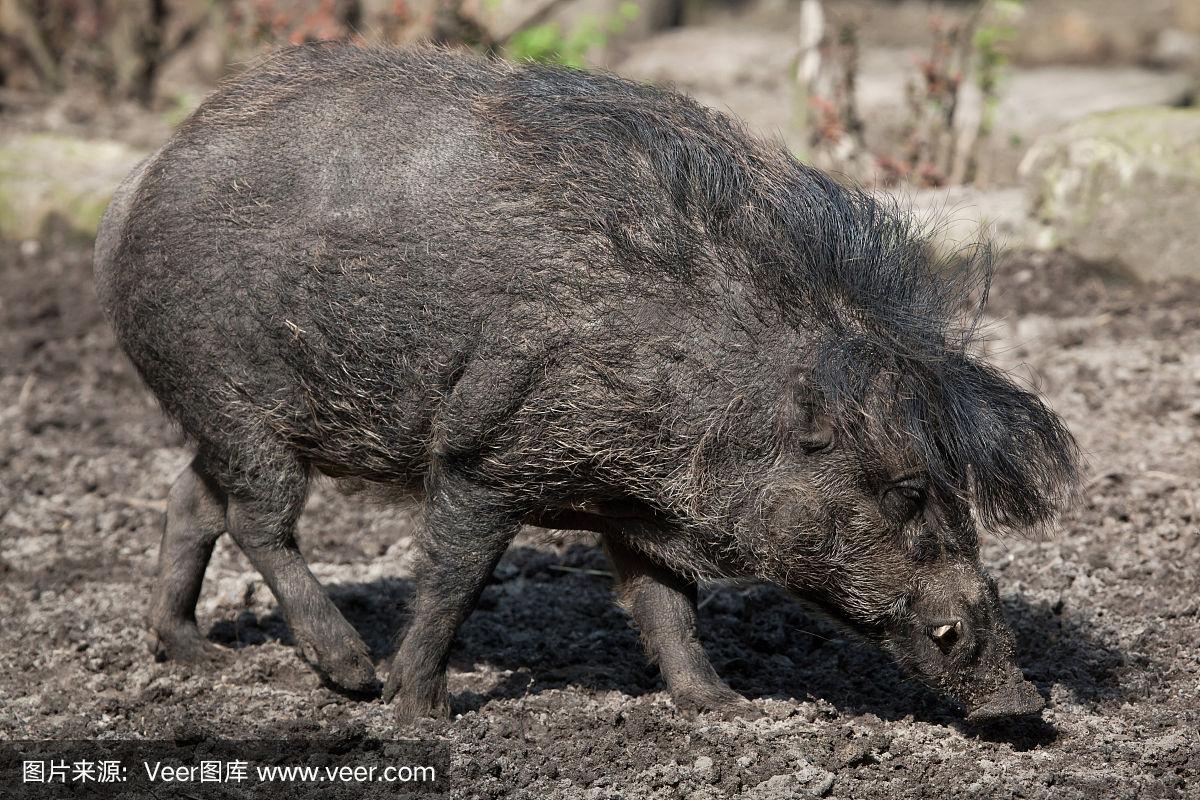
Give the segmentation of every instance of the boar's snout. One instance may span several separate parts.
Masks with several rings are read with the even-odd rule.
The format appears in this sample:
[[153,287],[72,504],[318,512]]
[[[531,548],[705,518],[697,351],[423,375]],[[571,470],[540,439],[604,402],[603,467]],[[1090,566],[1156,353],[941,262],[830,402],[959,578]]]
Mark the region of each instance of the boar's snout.
[[1045,702],[1034,686],[1022,676],[1019,670],[1013,669],[1008,676],[1008,680],[976,705],[969,705],[966,719],[970,722],[980,722],[1016,716],[1038,714],[1045,706]]
[[940,573],[928,577],[921,592],[914,597],[906,619],[889,639],[889,649],[900,663],[928,683],[966,706],[969,722],[1038,713],[1044,706],[1044,701],[1034,686],[1024,679],[1015,662],[1015,640],[1004,616],[995,585],[976,565],[963,564],[945,568]]

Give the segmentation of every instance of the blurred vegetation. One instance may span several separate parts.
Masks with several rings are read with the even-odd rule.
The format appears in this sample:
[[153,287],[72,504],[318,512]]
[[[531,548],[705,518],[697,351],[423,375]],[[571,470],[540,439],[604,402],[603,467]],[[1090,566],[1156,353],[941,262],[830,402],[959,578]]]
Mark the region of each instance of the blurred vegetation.
[[885,151],[872,152],[867,148],[863,121],[856,104],[856,87],[860,56],[856,20],[835,15],[829,25],[816,16],[823,28],[819,47],[821,68],[807,79],[810,85],[798,93],[808,107],[801,133],[809,146],[804,155],[824,167],[848,174],[859,180],[877,179],[886,184],[910,183],[928,187],[988,181],[988,167],[984,158],[993,129],[1016,33],[1015,23],[1024,10],[1024,0],[976,0],[959,15],[930,14],[928,52],[917,61],[915,73],[905,83],[904,116],[896,142]]
[[586,17],[567,33],[563,32],[560,25],[552,22],[531,26],[518,31],[502,44],[501,51],[504,56],[512,60],[559,64],[578,69],[585,67],[588,52],[606,45],[610,36],[623,32],[629,23],[638,18],[641,10],[635,2],[623,2],[614,14],[605,18]]
[[400,45],[420,40],[472,47],[513,59],[584,66],[587,54],[605,45],[642,14],[638,3],[627,0],[610,13],[585,16],[567,26],[546,18],[563,0],[511,6],[519,11],[535,12],[521,26],[498,37],[481,24],[488,10],[497,10],[500,0],[0,0],[0,87],[11,92],[48,94],[75,89],[118,100],[156,101],[165,113],[175,115],[182,99],[221,78],[234,65],[245,62],[270,47],[320,40],[339,40]]
[[210,83],[221,77],[229,66],[252,58],[267,47],[329,39],[400,44],[420,39],[444,42],[471,41],[479,36],[459,12],[462,0],[0,0],[0,85],[9,91],[50,93],[71,89],[95,92],[109,98],[151,101],[165,72]]
[[[711,15],[703,25],[726,24],[733,0],[605,0],[598,3],[575,0],[0,0],[0,111],[64,92],[66,105],[86,96],[92,105],[131,100],[152,108],[160,119],[176,125],[219,80],[271,47],[319,39],[401,45],[420,40],[467,47],[518,61],[556,63],[579,69],[614,44],[679,23],[683,11],[702,5]],[[925,54],[917,62],[902,96],[903,120],[887,120],[887,142],[880,142],[878,120],[865,121],[858,102],[861,53],[874,33],[857,17],[870,3],[832,0],[787,0],[784,8],[761,4],[777,19],[816,7],[820,33],[801,63],[820,66],[777,77],[781,85],[794,80],[796,90],[790,140],[801,158],[859,180],[932,186],[987,182],[997,148],[992,139],[1011,57],[1034,35],[1038,4],[1021,0],[945,0],[930,5]],[[909,36],[914,42],[922,36],[919,17]],[[1179,9],[1191,8],[1187,0],[1174,0]],[[1180,25],[1192,18],[1179,11]]]
[[1006,67],[1010,61],[1008,49],[1017,38],[1016,18],[1024,11],[1024,0],[995,0],[991,8],[991,13],[974,32],[974,47],[977,61],[976,70],[976,79],[984,97],[984,113],[981,123],[981,134],[989,137],[994,128],[1000,89]]

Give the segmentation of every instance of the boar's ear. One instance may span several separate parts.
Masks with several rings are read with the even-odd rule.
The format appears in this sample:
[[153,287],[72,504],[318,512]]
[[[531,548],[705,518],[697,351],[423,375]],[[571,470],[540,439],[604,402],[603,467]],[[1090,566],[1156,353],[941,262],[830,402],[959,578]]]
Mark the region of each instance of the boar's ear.
[[832,418],[828,413],[822,396],[797,369],[784,382],[776,419],[777,423],[777,438],[783,449],[813,454],[831,449],[834,443],[834,430]]

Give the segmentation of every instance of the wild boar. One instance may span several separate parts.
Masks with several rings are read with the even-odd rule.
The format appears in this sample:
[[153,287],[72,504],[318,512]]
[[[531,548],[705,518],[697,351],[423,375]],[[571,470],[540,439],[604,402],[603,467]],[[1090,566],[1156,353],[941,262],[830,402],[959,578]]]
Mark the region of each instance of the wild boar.
[[173,486],[149,621],[163,655],[191,659],[212,647],[197,630],[194,608],[214,541],[227,530],[270,585],[306,657],[334,684],[363,691],[376,680],[367,649],[309,571],[292,534],[314,473],[378,484],[419,496],[424,509],[410,620],[384,689],[402,719],[449,713],[445,672],[453,636],[522,524],[598,531],[612,559],[623,599],[680,707],[737,712],[750,705],[720,680],[697,641],[696,581],[747,577],[777,584],[883,647],[914,674],[965,704],[974,718],[1037,712],[1043,700],[1019,672],[995,585],[980,566],[976,522],[999,532],[1040,526],[1050,519],[1077,479],[1078,450],[1062,422],[1035,396],[971,353],[980,304],[991,272],[985,248],[959,266],[941,264],[902,213],[797,161],[779,145],[753,139],[732,120],[679,94],[587,72],[482,59],[435,49],[390,50],[323,44],[286,50],[219,89],[124,183],[105,217],[94,257],[99,295],[121,344],[155,397],[195,443],[196,457]]

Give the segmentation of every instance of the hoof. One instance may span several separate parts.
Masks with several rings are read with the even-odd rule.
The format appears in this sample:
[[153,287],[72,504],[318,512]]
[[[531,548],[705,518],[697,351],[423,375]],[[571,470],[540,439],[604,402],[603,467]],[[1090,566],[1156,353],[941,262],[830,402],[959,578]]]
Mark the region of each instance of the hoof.
[[727,720],[741,719],[752,720],[763,718],[766,713],[749,700],[727,686],[709,687],[673,693],[672,698],[677,708],[687,716],[692,717],[703,714],[711,714]]
[[374,667],[366,647],[361,641],[345,642],[345,645],[333,652],[323,652],[310,643],[301,642],[299,649],[302,657],[330,684],[345,691],[357,694],[373,694],[378,691],[379,686]]
[[410,725],[418,720],[427,719],[449,719],[451,714],[450,706],[446,700],[434,701],[423,698],[405,697],[402,692],[393,698],[394,713],[397,723],[401,725]]
[[219,666],[227,662],[230,657],[229,651],[214,644],[201,635],[195,624],[188,625],[182,624],[170,629],[152,629],[148,639],[150,651],[157,661],[173,661],[179,663]]
[[422,719],[449,719],[451,712],[444,677],[440,681],[416,680],[409,683],[402,681],[402,673],[398,665],[394,665],[382,695],[384,701],[393,705],[393,712],[398,723],[405,726]]

